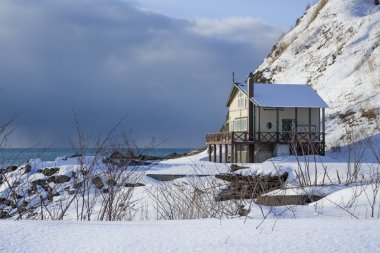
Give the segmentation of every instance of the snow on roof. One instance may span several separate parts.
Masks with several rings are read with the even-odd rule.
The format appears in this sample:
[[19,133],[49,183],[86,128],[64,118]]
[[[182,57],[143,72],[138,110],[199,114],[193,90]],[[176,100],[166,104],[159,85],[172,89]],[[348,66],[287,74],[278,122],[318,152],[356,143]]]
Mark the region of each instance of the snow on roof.
[[[254,83],[254,95],[252,99],[256,104],[262,107],[292,107],[317,108],[328,108],[328,106],[312,87],[308,85],[304,84],[262,84]],[[246,93],[247,93],[247,84],[234,84],[238,87]]]

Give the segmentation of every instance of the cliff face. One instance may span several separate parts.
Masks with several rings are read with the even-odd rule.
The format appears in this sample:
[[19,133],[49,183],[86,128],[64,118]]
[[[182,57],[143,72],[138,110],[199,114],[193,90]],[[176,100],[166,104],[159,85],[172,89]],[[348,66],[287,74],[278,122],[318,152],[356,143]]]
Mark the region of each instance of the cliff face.
[[363,129],[368,133],[379,132],[380,112],[380,6],[375,4],[373,0],[321,0],[306,11],[305,15],[298,20],[296,27],[281,38],[272,51],[255,72],[256,82],[279,83],[309,83],[322,97],[328,104],[330,108],[326,111],[327,115],[327,145],[335,145],[343,140],[348,128],[358,131]]

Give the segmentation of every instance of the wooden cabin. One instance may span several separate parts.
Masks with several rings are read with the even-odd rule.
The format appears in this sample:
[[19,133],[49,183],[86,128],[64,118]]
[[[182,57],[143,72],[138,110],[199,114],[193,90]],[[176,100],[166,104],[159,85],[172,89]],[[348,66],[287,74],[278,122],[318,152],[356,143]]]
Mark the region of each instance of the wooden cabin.
[[228,120],[223,132],[206,134],[206,142],[209,152],[209,160],[216,162],[262,162],[269,158],[277,156],[312,154],[325,155],[325,108],[329,107],[310,85],[298,84],[261,84],[253,82],[253,76],[251,72],[244,84],[234,82],[226,105],[228,109]]

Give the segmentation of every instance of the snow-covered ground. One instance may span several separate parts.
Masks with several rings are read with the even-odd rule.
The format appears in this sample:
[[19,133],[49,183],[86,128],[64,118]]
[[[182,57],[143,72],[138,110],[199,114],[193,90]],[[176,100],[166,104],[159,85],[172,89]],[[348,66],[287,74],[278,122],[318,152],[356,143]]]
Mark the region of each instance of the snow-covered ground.
[[276,220],[265,221],[261,226],[259,220],[248,220],[244,223],[244,219],[224,220],[191,220],[136,222],[103,222],[43,221],[0,221],[0,252],[7,252],[109,252],[218,252],[320,252],[380,252],[380,220],[329,219],[300,219]]
[[[263,63],[258,70],[266,78],[277,83],[312,83],[328,104],[327,139],[329,146],[341,146],[334,152],[328,151],[326,156],[279,157],[257,164],[237,164],[245,168],[232,173],[243,175],[276,175],[289,173],[284,188],[267,192],[262,196],[320,196],[320,200],[304,205],[272,206],[258,205],[252,200],[218,202],[213,198],[229,184],[215,177],[216,174],[230,172],[230,164],[209,163],[207,151],[191,156],[134,166],[114,171],[98,157],[60,158],[47,163],[35,158],[27,164],[0,174],[0,217],[9,219],[0,221],[0,252],[7,252],[356,252],[380,252],[380,152],[379,115],[379,95],[380,79],[377,71],[380,57],[379,37],[380,7],[374,5],[372,0],[329,0],[314,19],[317,4],[310,8],[297,26],[280,41],[275,51]],[[152,178],[150,174],[184,176],[168,182],[162,182]],[[352,130],[348,125],[357,130],[365,130],[361,135],[351,136],[347,133]],[[109,205],[118,213],[110,219],[106,217]],[[241,217],[236,208],[244,208],[246,217]],[[115,195],[109,194],[111,187],[118,189]],[[123,220],[116,222],[96,220]],[[80,217],[87,221],[76,221]],[[138,183],[139,187],[129,186]],[[59,218],[63,221],[50,221]],[[115,201],[111,205],[106,201]]]
[[[209,163],[207,151],[187,157],[155,162],[137,168],[144,174],[138,177],[138,181],[146,186],[135,188],[128,204],[134,212],[124,218],[133,221],[98,221],[103,199],[106,195],[98,195],[91,221],[77,221],[77,212],[76,205],[72,204],[61,221],[38,220],[41,216],[39,207],[34,211],[39,213],[30,220],[17,220],[17,214],[13,219],[0,221],[0,252],[219,252],[380,252],[380,219],[379,192],[374,191],[377,185],[371,177],[375,169],[379,170],[379,163],[376,158],[379,154],[378,139],[374,139],[376,156],[366,145],[357,144],[356,148],[366,154],[361,159],[358,181],[347,183],[348,164],[354,168],[354,159],[347,163],[349,156],[348,148],[344,147],[338,152],[328,151],[325,157],[317,156],[309,156],[296,158],[292,156],[274,158],[260,164],[239,164],[246,167],[233,173],[245,175],[277,175],[285,172],[289,174],[285,189],[269,192],[264,195],[315,195],[324,196],[321,200],[305,205],[279,206],[260,206],[249,200],[235,203],[238,207],[241,203],[248,212],[247,217],[241,217],[237,214],[223,215],[221,219],[210,219],[209,213],[202,214],[196,219],[186,213],[190,202],[185,201],[181,197],[192,198],[197,189],[190,186],[198,185],[205,195],[209,194],[207,186],[216,187],[210,194],[215,194],[223,180],[216,180],[214,174],[229,172],[230,164]],[[72,188],[78,178],[72,176],[74,171],[78,176],[81,165],[78,159],[89,165],[96,159],[96,174],[107,168],[99,158],[87,157],[70,159],[58,158],[54,161],[44,162],[36,158],[30,162],[30,172],[26,173],[23,166],[6,175],[11,182],[18,181],[17,192],[27,194],[28,188],[21,187],[33,185],[32,181],[46,180],[50,177],[42,174],[41,169],[48,168],[60,168],[54,176],[65,175],[72,178],[63,184],[48,183],[52,189],[59,191],[59,196],[55,196],[44,211],[44,219],[50,219],[46,211],[58,210],[60,201],[70,197],[65,188]],[[311,181],[316,180],[317,184],[303,187],[297,177],[297,173],[309,169]],[[148,174],[184,175],[188,176],[168,182],[161,182],[151,178]],[[207,208],[220,208],[233,209],[233,204],[229,207],[206,198],[211,202]],[[179,205],[161,203],[172,197],[168,192],[174,192]],[[11,191],[4,183],[0,187],[2,197]],[[172,211],[173,217],[161,213],[165,207]],[[48,195],[41,187],[38,191],[43,196]],[[26,200],[33,199],[32,193],[28,193]],[[209,175],[204,177],[197,177],[196,175]],[[203,208],[194,211],[204,212]],[[34,196],[35,202],[40,199]]]

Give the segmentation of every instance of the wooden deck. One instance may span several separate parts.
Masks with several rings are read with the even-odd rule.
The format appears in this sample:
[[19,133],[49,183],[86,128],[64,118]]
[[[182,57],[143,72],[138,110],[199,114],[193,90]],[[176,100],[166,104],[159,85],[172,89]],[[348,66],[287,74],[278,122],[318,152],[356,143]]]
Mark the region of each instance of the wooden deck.
[[256,145],[268,145],[273,146],[279,144],[287,144],[292,150],[292,152],[299,154],[314,154],[325,155],[325,150],[324,133],[312,132],[258,132],[251,135],[247,132],[221,132],[217,133],[210,133],[206,135],[206,145],[208,145],[209,155],[209,161],[220,162],[218,163],[227,162],[241,162],[241,157],[239,158],[238,152],[244,148],[248,155],[247,160],[249,162],[255,162],[254,154]]
[[308,143],[312,142],[313,143],[323,142],[323,133],[319,133],[313,132],[310,133],[306,132],[261,132],[255,133],[251,135],[247,132],[219,132],[217,133],[212,133],[206,134],[206,145],[221,144],[232,144],[236,143],[243,144],[268,143],[273,143],[286,144],[291,142]]

